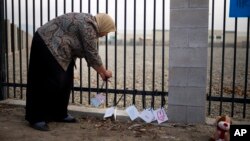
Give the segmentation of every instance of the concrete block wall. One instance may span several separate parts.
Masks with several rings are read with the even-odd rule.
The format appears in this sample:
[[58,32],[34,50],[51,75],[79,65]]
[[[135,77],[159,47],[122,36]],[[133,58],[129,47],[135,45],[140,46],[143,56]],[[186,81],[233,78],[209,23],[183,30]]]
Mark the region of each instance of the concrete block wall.
[[207,60],[208,34],[208,0],[170,0],[170,34],[169,63],[169,81],[168,112],[169,120],[173,122],[186,123],[205,123],[206,92]]

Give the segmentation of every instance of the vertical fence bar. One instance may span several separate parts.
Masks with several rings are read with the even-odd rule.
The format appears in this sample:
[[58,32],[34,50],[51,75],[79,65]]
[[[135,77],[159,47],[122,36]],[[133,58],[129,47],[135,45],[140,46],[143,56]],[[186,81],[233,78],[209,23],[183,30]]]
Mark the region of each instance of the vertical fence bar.
[[43,24],[43,2],[44,1],[40,0],[40,26],[44,25]]
[[[90,105],[90,101],[91,87],[91,74],[90,67],[88,67],[88,102]],[[88,0],[88,13],[91,13],[91,2],[92,1]]]
[[163,5],[162,10],[162,32],[163,30],[162,35],[162,92],[164,92],[165,82],[164,78],[165,72],[165,0],[162,1],[162,7]]
[[[161,107],[165,107],[163,106],[167,103],[166,102],[163,92],[161,95]],[[157,93],[157,90],[156,91]]]
[[[9,83],[9,56],[8,58],[9,54],[9,44],[8,40],[9,42],[9,38],[8,31],[9,33],[8,19],[7,0],[5,0],[5,43],[6,47],[5,45],[6,49],[6,82]],[[9,98],[9,88],[10,87],[6,86],[7,88],[6,92],[7,94],[3,96],[6,96],[6,98]]]
[[[117,30],[115,33],[115,53],[114,51],[115,59],[115,79],[114,77],[115,81],[115,90],[117,90]],[[117,0],[115,0],[115,25],[117,28],[117,2],[118,4]],[[115,91],[114,97],[114,101],[117,101],[117,91]]]
[[143,87],[142,102],[143,108],[145,108],[145,94],[146,96],[145,91],[145,71],[146,73],[145,69],[145,65],[146,51],[146,0],[144,0],[144,21],[143,36]]
[[[72,90],[71,88],[72,96],[71,94],[72,98],[72,103],[75,103],[74,90],[74,74],[73,72],[73,77]],[[71,3],[71,12],[74,12],[74,0],[72,0]]]
[[155,94],[157,94],[157,90],[156,92],[152,92],[151,95],[151,108],[154,109],[154,104],[155,106],[154,102],[155,104]]
[[250,18],[248,17],[247,31],[247,35],[246,50],[246,58],[245,73],[245,79],[244,84],[245,82],[244,86],[245,84],[244,89],[244,96],[243,111],[243,118],[247,117],[246,116],[246,107],[247,101],[246,103],[247,97],[247,92],[248,76],[248,69],[249,53],[249,38],[250,30],[249,32],[250,28]]
[[99,13],[99,0],[95,0],[97,1],[97,13]]
[[221,75],[221,83],[220,98],[220,106],[219,113],[221,116],[222,112],[222,105],[223,99],[222,101],[223,95],[224,79],[224,68],[225,52],[225,39],[226,23],[226,0],[224,0],[224,9],[223,24],[223,36],[222,51],[222,60]]
[[[20,80],[20,84],[22,84],[22,50],[21,37],[22,39],[21,30],[22,32],[21,25],[21,0],[18,0],[18,12],[19,18],[18,16],[19,22],[18,36],[18,40],[19,56],[19,68],[20,66],[19,70]],[[20,96],[22,100],[23,98],[23,88],[21,85],[20,90]]]
[[127,29],[127,0],[124,0],[124,86],[123,90],[124,88],[124,94],[123,92],[124,96],[124,100],[123,98],[124,102],[122,103],[124,103],[124,107],[126,107],[126,97],[125,93],[126,87],[126,58],[127,48],[126,48],[127,46],[126,41],[127,41],[126,37],[127,35],[127,31],[126,33]]
[[25,0],[25,6],[26,4],[25,9],[26,7],[25,12],[25,16],[26,20],[25,18],[26,30],[26,68],[27,72],[28,70],[29,64],[28,66],[29,62],[29,43],[28,45],[29,40],[29,36],[28,31],[29,33],[28,28],[28,18],[29,20],[28,15],[28,0]]
[[82,91],[83,93],[82,87],[83,83],[82,85],[82,58],[80,58],[80,104],[84,103],[83,102],[82,99],[83,101],[82,96]]
[[235,116],[234,115],[234,108],[235,92],[235,85],[236,69],[236,65],[237,49],[237,25],[238,21],[236,16],[235,21],[235,27],[234,42],[234,48],[233,63],[233,80],[232,84],[233,82],[232,89],[232,95],[231,110],[231,117]]
[[[82,85],[82,58],[80,58],[80,104],[84,103],[83,102],[82,99],[83,101],[82,96],[82,91],[83,93],[82,87],[83,83]],[[82,0],[80,0],[80,13],[82,13]]]
[[12,68],[13,72],[13,88],[14,98],[16,98],[16,86],[15,75],[16,77],[15,70],[15,32],[14,34],[15,30],[14,32],[15,23],[14,4],[14,0],[12,0],[12,23],[11,30],[12,28],[11,35],[11,40],[12,38],[11,43],[12,53],[12,57],[13,61],[12,59],[13,70]]
[[156,50],[155,41],[155,35],[156,29],[155,31],[156,25],[156,0],[154,0],[153,9],[153,16],[154,14],[153,19],[153,51],[152,49],[153,53],[153,59],[152,57],[153,61],[153,67],[152,70],[153,68],[152,75],[152,90],[154,93],[155,89],[155,48]]
[[[105,42],[106,40],[105,45],[105,56],[106,60],[105,65],[106,63],[106,69],[108,69],[108,36],[105,36]],[[106,106],[108,106],[108,98],[109,100],[108,95],[108,81],[106,81],[106,89],[105,87],[106,91],[105,89],[106,93]],[[108,0],[106,0],[106,12],[108,15]]]
[[55,0],[55,17],[58,17],[58,0]]
[[50,21],[50,0],[48,0],[48,21]]
[[134,27],[133,36],[133,103],[135,106],[135,94],[136,88],[135,84],[136,70],[136,0],[134,0],[134,22],[133,29]]
[[5,61],[4,62],[5,55],[5,49],[4,49],[5,47],[4,30],[5,32],[4,28],[6,28],[4,24],[5,23],[4,20],[4,0],[0,0],[0,65],[1,63],[0,68],[0,100],[2,100],[6,98],[5,94],[3,90],[3,86],[2,84],[4,81],[4,77]]
[[91,74],[90,67],[88,67],[88,101],[90,105],[90,101],[91,87]]
[[80,3],[80,5],[79,5],[80,7],[80,13],[82,13],[82,0],[80,0],[79,4]]
[[211,25],[212,23],[211,28],[211,44],[210,59],[210,78],[209,87],[209,91],[208,106],[208,115],[212,114],[211,113],[211,102],[212,90],[213,74],[213,55],[214,39],[214,0],[212,0],[212,10]]
[[72,0],[71,5],[71,12],[74,12],[74,0]]
[[33,0],[33,36],[35,32],[35,22],[36,24],[35,20],[35,16],[36,18],[35,13],[35,0]]
[[66,0],[64,0],[64,15],[66,12]]
[[[97,6],[96,10],[98,10],[95,12],[99,13],[99,0],[96,0],[96,8]],[[99,89],[99,76],[97,72],[96,71],[97,84],[97,88]],[[97,48],[99,51],[99,42],[97,42]]]
[[[73,74],[73,78],[72,91],[72,103],[75,103],[75,99],[74,86],[74,72]],[[74,12],[74,0],[72,0],[71,7],[71,12]]]

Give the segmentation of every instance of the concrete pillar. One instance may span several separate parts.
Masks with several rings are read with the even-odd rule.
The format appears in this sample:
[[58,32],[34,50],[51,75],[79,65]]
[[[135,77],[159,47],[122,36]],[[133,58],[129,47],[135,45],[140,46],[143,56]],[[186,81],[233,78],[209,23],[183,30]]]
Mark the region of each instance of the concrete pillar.
[[206,92],[207,60],[208,34],[208,0],[170,0],[170,37],[169,60],[169,87],[168,112],[169,120],[173,122],[188,123],[204,123],[205,121]]

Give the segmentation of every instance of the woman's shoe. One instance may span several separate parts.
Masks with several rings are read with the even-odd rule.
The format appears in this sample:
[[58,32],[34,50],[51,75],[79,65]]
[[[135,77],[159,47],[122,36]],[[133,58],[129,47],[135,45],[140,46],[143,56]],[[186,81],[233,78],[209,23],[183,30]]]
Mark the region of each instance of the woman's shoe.
[[72,123],[76,123],[77,121],[74,117],[68,114],[65,118],[56,118],[52,121],[59,122],[63,122]]
[[76,123],[77,121],[74,117],[68,114],[66,118],[65,116],[64,120],[63,118],[61,122],[67,122],[72,123]]
[[44,131],[50,131],[48,125],[47,126],[46,122],[42,121],[43,122],[37,122],[33,124],[31,124],[31,127],[37,130]]

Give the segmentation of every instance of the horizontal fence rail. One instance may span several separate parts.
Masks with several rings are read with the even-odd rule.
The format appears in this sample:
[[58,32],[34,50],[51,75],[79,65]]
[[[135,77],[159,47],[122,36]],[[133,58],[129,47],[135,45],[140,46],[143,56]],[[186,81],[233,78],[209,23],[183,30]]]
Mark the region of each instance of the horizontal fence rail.
[[249,36],[250,18],[228,18],[229,9],[228,5],[230,1],[228,0],[223,0],[219,1],[215,0],[210,0],[210,29],[211,27],[209,38],[210,47],[209,48],[209,64],[208,77],[209,82],[207,98],[208,102],[208,115],[219,115],[226,114],[232,117],[240,117],[250,119],[250,114],[249,110],[250,106],[250,80],[249,76],[250,72],[249,63]]
[[25,99],[27,79],[27,74],[29,59],[29,55],[32,38],[37,28],[56,17],[69,12],[79,12],[90,13],[94,15],[97,13],[108,13],[114,20],[117,28],[116,32],[105,37],[99,39],[98,45],[98,49],[104,64],[106,68],[113,71],[113,78],[110,79],[111,83],[106,83],[104,88],[100,89],[101,80],[96,72],[92,69],[88,68],[84,59],[78,59],[76,62],[76,68],[74,72],[74,87],[71,94],[71,102],[74,103],[89,105],[91,97],[100,92],[104,93],[106,97],[106,106],[112,105],[114,101],[118,101],[122,94],[124,99],[120,102],[120,107],[125,107],[131,104],[136,104],[142,108],[151,107],[160,107],[165,105],[165,98],[168,94],[167,83],[168,75],[167,77],[168,41],[168,30],[166,30],[166,7],[167,3],[163,0],[120,0],[108,0],[104,1],[94,0],[30,0],[4,0],[5,33],[6,51],[5,63],[6,69],[5,80],[3,84],[6,90],[7,98],[12,98]]

